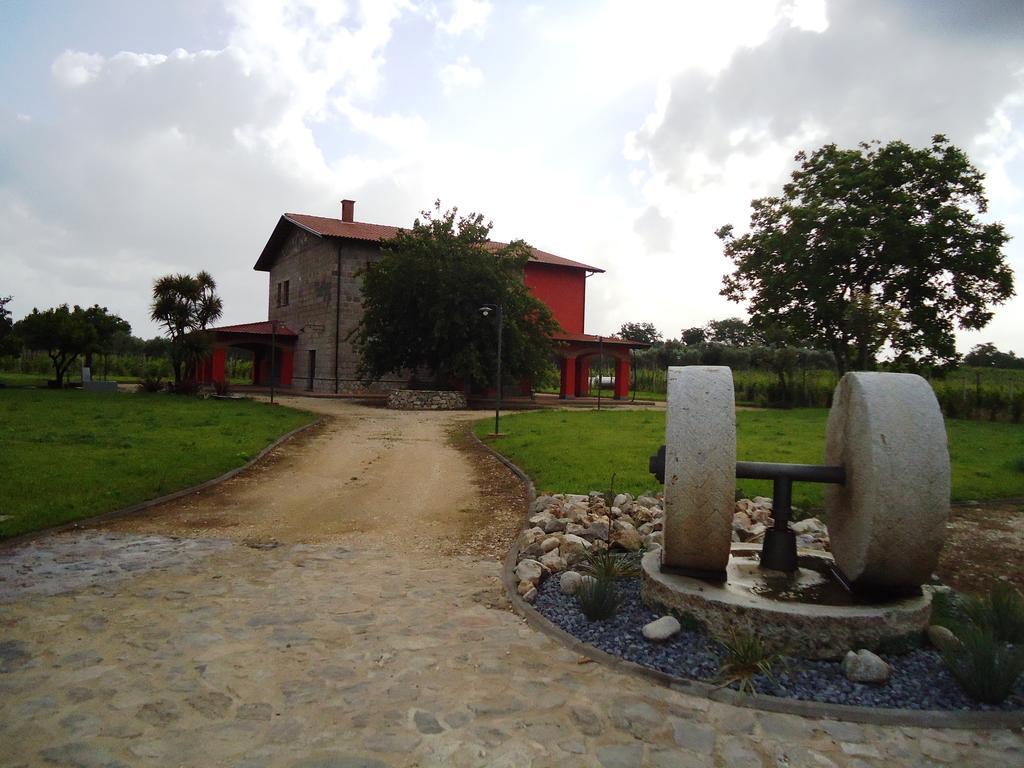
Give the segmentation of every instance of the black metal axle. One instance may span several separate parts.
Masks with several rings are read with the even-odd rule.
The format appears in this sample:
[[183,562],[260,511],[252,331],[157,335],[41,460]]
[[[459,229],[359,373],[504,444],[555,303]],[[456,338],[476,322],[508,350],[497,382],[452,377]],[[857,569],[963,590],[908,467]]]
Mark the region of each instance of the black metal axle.
[[[756,462],[737,462],[735,472],[737,478],[773,480],[773,527],[767,531],[762,548],[760,563],[763,568],[788,572],[794,572],[798,566],[795,535],[789,526],[792,509],[792,483],[796,481],[844,485],[846,480],[845,467],[833,466]],[[656,455],[650,457],[649,468],[661,484],[665,483],[666,448],[663,444]]]

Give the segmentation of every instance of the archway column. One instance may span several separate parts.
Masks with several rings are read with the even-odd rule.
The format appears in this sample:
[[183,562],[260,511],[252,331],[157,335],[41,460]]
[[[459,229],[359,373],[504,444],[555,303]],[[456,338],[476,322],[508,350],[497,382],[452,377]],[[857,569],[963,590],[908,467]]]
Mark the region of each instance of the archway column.
[[560,383],[559,397],[562,399],[570,399],[575,397],[576,389],[576,356],[566,356],[561,358]]
[[585,397],[589,396],[590,388],[589,374],[590,368],[589,363],[589,359],[581,357],[576,357],[576,378],[575,397]]
[[631,367],[629,358],[617,357],[615,363],[614,386],[614,399],[619,400],[628,399],[629,395],[629,388],[631,371]]

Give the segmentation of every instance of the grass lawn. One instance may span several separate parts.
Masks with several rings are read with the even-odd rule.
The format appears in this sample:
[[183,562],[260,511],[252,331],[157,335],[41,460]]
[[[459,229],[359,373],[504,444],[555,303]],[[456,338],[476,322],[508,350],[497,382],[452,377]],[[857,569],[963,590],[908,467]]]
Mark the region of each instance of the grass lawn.
[[279,436],[316,418],[312,414],[246,400],[205,400],[167,395],[89,393],[71,390],[0,389],[0,518],[0,538],[31,531],[118,509],[208,480],[248,461]]
[[[614,490],[635,493],[653,490],[657,482],[648,472],[648,459],[664,441],[664,411],[566,411],[546,410],[508,416],[502,420],[503,439],[490,443],[532,477],[539,492],[582,492],[607,490],[615,473]],[[1024,425],[948,419],[947,426],[952,464],[952,493],[954,501],[1024,497]],[[737,412],[737,451],[739,460],[818,464],[823,460],[827,409],[795,409],[791,410],[745,410]],[[795,506],[814,509],[822,505],[822,487],[816,484],[796,483],[793,489]],[[771,495],[771,482],[742,480],[737,483],[744,496]],[[483,438],[493,430],[493,420],[476,422],[475,433]]]

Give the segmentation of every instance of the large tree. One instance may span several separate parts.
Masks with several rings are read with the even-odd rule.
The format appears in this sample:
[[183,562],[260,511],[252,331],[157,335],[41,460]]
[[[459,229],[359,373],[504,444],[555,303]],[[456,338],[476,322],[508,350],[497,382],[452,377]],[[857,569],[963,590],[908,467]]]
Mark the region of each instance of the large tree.
[[216,295],[216,283],[208,272],[200,271],[194,277],[187,274],[171,274],[158,278],[154,283],[152,294],[151,319],[163,325],[171,343],[170,352],[175,388],[180,388],[184,380],[192,375],[195,365],[209,349],[209,342],[205,331],[209,325],[220,317],[222,312],[222,300]]
[[650,344],[654,344],[663,340],[663,336],[653,323],[647,322],[627,322],[622,324],[618,334],[620,338]]
[[367,381],[377,380],[385,375],[421,369],[428,370],[436,386],[446,387],[454,380],[483,387],[494,381],[497,340],[494,314],[484,318],[478,309],[484,304],[500,304],[503,316],[502,357],[504,373],[512,380],[536,379],[549,367],[553,349],[551,336],[559,327],[544,304],[535,298],[523,283],[523,274],[531,248],[522,240],[498,247],[487,239],[492,225],[477,213],[459,217],[455,208],[443,212],[438,201],[432,211],[424,211],[411,227],[383,244],[381,260],[369,264],[362,273],[363,317],[348,337],[361,358],[359,375]]
[[840,373],[852,366],[870,369],[878,352],[887,347],[893,354],[931,365],[956,361],[954,328],[979,329],[991,320],[991,307],[1013,296],[1013,277],[1002,250],[1009,238],[1000,223],[984,223],[978,219],[987,209],[983,174],[970,163],[965,153],[937,134],[928,148],[916,149],[900,141],[863,143],[854,149],[840,149],[833,143],[795,157],[800,164],[780,196],[753,200],[749,233],[736,237],[730,224],[716,231],[736,269],[724,278],[722,294],[737,302],[747,301],[753,326],[784,325],[801,343],[829,350]]
[[92,356],[97,353],[106,354],[111,352],[116,340],[131,335],[131,327],[129,323],[120,317],[109,312],[107,308],[94,305],[84,310],[87,320],[96,333],[94,343],[84,350],[85,358],[84,365],[92,369],[93,363]]
[[42,311],[35,309],[18,323],[16,329],[19,336],[28,349],[46,351],[54,366],[57,387],[63,386],[65,374],[81,353],[85,353],[96,341],[96,331],[90,322],[86,311],[77,305],[71,310],[66,303],[60,306]]

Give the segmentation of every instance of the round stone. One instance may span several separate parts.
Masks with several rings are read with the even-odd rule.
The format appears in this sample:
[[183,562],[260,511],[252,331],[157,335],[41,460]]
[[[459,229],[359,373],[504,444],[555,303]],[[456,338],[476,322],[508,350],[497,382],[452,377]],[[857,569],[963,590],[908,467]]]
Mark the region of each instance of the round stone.
[[838,566],[852,582],[883,587],[914,587],[926,583],[935,569],[945,537],[945,527],[949,512],[950,469],[945,426],[935,395],[927,381],[914,374],[859,372],[846,374],[837,385],[828,421],[825,463],[846,468],[846,484],[825,487],[825,505],[832,550]]
[[668,399],[666,417],[666,447],[663,546],[663,562],[666,567],[695,571],[724,572],[729,558],[735,497],[736,445],[734,391],[731,369],[721,366],[686,366],[668,368]]

